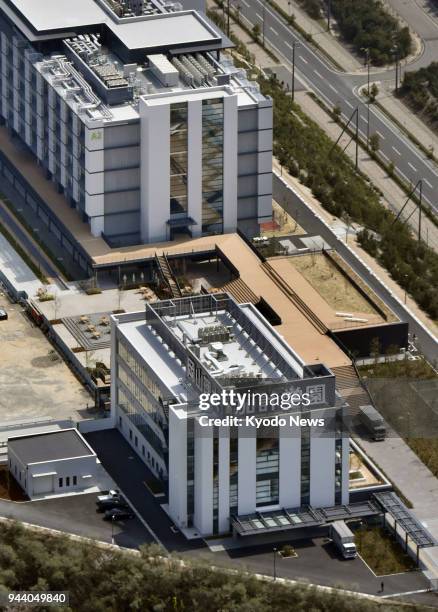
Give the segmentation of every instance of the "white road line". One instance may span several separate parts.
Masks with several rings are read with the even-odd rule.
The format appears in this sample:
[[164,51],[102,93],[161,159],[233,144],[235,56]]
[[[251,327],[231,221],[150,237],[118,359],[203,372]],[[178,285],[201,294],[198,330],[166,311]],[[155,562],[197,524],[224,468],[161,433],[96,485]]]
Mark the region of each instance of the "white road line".
[[287,47],[291,49],[293,48],[292,45],[291,45],[286,41],[284,41],[284,43]]
[[299,58],[303,63],[308,64],[308,62],[305,58],[300,55]]
[[409,162],[408,161],[408,166],[412,168],[416,173],[417,171],[417,169]]
[[314,68],[314,73],[321,79],[323,78],[319,72],[315,69]]
[[331,89],[337,94],[339,93],[337,89],[332,85],[330,83],[328,84]]
[[365,122],[367,122],[367,118],[362,115],[360,115],[360,119]]
[[256,12],[256,17],[261,21],[263,21],[263,17],[257,13]]
[[399,149],[396,149],[393,145],[392,148],[396,153],[396,154],[401,155],[401,153],[397,150]]
[[278,33],[274,28],[270,27],[270,29],[274,34],[274,35],[278,36]]
[[353,109],[355,107],[347,100],[345,100],[345,102],[349,107]]
[[250,7],[250,5],[247,1],[246,3],[246,0],[241,0],[244,5],[248,7]]
[[424,182],[432,189],[433,189],[433,185],[426,179],[423,179]]
[[385,138],[377,129],[376,132],[381,139],[384,140],[385,140]]

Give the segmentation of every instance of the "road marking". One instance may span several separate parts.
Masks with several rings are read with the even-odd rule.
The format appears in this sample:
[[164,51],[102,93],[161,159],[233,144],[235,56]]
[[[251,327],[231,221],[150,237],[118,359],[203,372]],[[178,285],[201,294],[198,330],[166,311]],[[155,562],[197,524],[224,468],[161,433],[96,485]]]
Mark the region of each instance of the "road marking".
[[257,13],[256,12],[256,17],[261,21],[263,21],[263,17]]
[[432,189],[433,189],[433,185],[426,179],[423,179],[424,182]]
[[385,140],[385,138],[377,129],[376,132],[381,139],[384,140]]
[[422,593],[430,592],[430,590],[428,589],[420,589],[413,591],[396,593],[384,595],[379,596],[383,599],[388,598],[402,596],[417,594]]
[[337,89],[334,86],[329,83],[329,87],[337,94],[339,93]]
[[278,33],[274,28],[270,27],[270,29],[274,34],[274,35],[278,36]]
[[286,41],[284,41],[284,43],[288,48],[293,49],[292,45],[291,45]]
[[397,150],[399,149],[396,149],[393,145],[392,148],[396,153],[396,154],[401,155],[401,153]]
[[362,115],[360,115],[360,119],[365,122],[367,122],[367,118]]
[[347,100],[345,100],[345,102],[349,107],[353,109],[355,107]]
[[409,162],[408,161],[408,166],[412,168],[416,173],[417,171],[417,169]]
[[247,2],[245,1],[247,0],[241,0],[245,6],[250,7],[250,4]]
[[300,55],[299,58],[303,63],[308,64],[308,62],[304,57]]
[[319,72],[315,69],[314,68],[314,73],[321,79],[323,78]]

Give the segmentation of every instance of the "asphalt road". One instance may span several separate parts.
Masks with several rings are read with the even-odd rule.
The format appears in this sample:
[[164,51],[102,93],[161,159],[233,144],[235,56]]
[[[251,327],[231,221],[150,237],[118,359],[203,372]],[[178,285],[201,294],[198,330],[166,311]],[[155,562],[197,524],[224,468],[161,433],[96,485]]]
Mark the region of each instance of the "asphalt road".
[[[359,96],[358,89],[367,83],[367,74],[349,74],[338,72],[331,67],[325,58],[318,53],[268,5],[261,0],[240,0],[240,14],[253,25],[258,23],[266,39],[283,59],[291,62],[293,44],[296,44],[295,59],[296,77],[304,82],[321,99],[331,108],[337,105],[341,108],[344,119],[349,119],[357,108],[359,109],[359,132],[366,139],[367,129],[367,106]],[[438,172],[435,165],[418,149],[414,146],[398,127],[391,123],[380,110],[370,105],[369,134],[377,133],[380,138],[380,153],[387,162],[393,161],[399,176],[414,185],[422,178],[423,184],[423,201],[438,214],[438,203],[435,192],[438,186]],[[422,55],[418,61],[411,65],[412,69],[429,64],[433,57],[433,49]],[[394,78],[394,71],[386,71],[372,74],[372,81],[380,81]],[[438,38],[438,27],[435,32]]]

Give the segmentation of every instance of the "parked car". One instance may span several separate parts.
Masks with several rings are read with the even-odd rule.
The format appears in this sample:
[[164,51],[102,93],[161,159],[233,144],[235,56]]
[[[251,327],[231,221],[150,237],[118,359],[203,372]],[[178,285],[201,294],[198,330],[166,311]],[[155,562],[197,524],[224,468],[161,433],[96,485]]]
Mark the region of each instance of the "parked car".
[[109,490],[108,492],[104,492],[103,494],[98,496],[97,499],[96,503],[97,503],[110,500],[119,499],[120,499],[120,494],[119,492],[116,488],[115,490]]
[[107,510],[104,515],[104,520],[110,520],[117,521],[127,519],[131,519],[135,516],[133,512],[127,506],[126,509],[122,508],[115,508]]
[[104,512],[116,508],[124,509],[129,508],[125,500],[121,498],[117,499],[111,499],[100,502],[97,502],[97,512]]
[[0,320],[6,320],[8,319],[8,315],[5,309],[1,308],[0,309]]

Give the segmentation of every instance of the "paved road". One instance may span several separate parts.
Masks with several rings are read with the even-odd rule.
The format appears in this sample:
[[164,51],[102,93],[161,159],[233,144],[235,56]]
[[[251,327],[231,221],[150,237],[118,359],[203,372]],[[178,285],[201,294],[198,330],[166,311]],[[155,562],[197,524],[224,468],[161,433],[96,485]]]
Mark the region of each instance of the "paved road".
[[343,258],[349,263],[353,270],[361,276],[367,283],[394,311],[402,321],[408,322],[410,332],[416,334],[418,341],[418,345],[430,361],[438,359],[438,346],[433,336],[427,333],[414,317],[410,315],[389,290],[385,288],[380,280],[371,274],[365,266],[352,254],[343,241],[338,238],[313,212],[309,207],[304,204],[301,199],[274,174],[273,183],[273,197],[277,202],[281,202],[286,211],[294,216],[299,209],[299,223],[310,234],[319,235],[331,246],[338,251]]
[[[324,57],[320,55],[268,5],[261,0],[240,0],[241,15],[252,24],[258,24],[264,32],[266,40],[276,49],[279,56],[291,61],[293,43],[297,44],[295,57],[296,61],[296,75],[332,109],[336,104],[341,108],[344,118],[350,118],[355,109],[359,108],[359,129],[362,136],[366,139],[367,127],[367,107],[357,93],[360,86],[366,85],[366,74],[354,75],[341,73],[333,69]],[[438,202],[436,198],[436,191],[438,187],[438,171],[435,165],[419,150],[415,147],[403,133],[384,116],[380,110],[370,105],[370,134],[377,133],[380,137],[380,152],[386,161],[393,161],[400,177],[415,185],[419,179],[423,179],[423,199],[438,215]],[[386,71],[373,76],[373,80],[394,79],[394,73]],[[413,69],[430,63],[431,57],[424,55],[412,65]]]

